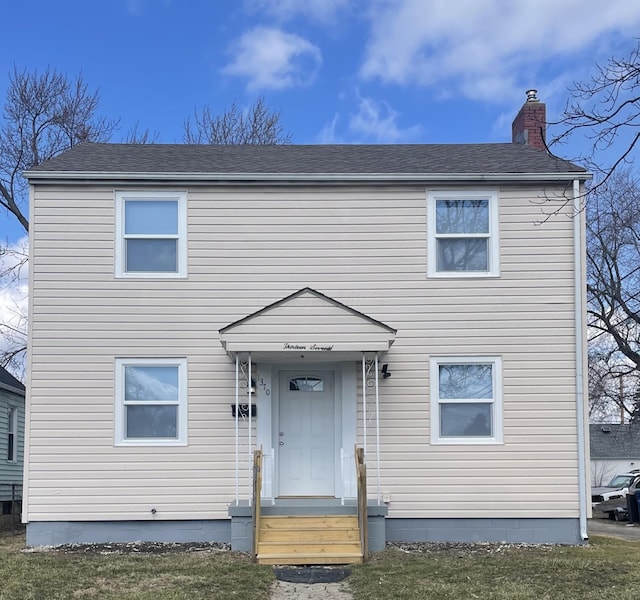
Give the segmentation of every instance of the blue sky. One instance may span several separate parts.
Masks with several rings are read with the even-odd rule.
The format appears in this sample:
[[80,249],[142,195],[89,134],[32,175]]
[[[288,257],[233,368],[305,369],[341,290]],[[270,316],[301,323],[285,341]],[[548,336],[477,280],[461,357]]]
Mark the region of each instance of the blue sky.
[[[263,95],[269,107],[281,111],[283,124],[295,143],[449,143],[510,141],[510,125],[529,88],[537,88],[551,121],[558,117],[567,99],[567,86],[592,74],[596,61],[629,52],[640,29],[640,3],[625,0],[340,0],[24,0],[3,5],[3,34],[0,38],[0,99],[4,99],[8,75],[14,67],[31,70],[52,67],[73,77],[81,71],[91,88],[99,88],[103,115],[122,120],[115,142],[136,124],[158,133],[158,142],[181,142],[183,120],[207,103],[215,112],[225,110],[235,99],[242,108]],[[11,240],[19,233],[8,219],[0,217],[0,223]]]

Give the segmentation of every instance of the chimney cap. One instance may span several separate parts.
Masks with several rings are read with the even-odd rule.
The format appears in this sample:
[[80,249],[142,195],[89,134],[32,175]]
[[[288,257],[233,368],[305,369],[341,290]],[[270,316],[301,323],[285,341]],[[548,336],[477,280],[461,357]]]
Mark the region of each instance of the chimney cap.
[[527,102],[539,102],[539,100],[537,97],[537,90],[535,89],[530,89],[526,91],[527,98]]

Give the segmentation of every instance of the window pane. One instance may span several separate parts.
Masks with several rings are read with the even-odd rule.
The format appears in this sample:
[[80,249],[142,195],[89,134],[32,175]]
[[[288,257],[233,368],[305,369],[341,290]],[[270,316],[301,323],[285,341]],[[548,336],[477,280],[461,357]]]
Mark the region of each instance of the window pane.
[[125,234],[178,234],[178,201],[149,201],[125,200]]
[[492,405],[488,403],[451,403],[451,404],[440,404],[440,437],[492,437]]
[[126,438],[177,438],[177,406],[144,406],[137,405],[126,407]]
[[462,239],[437,239],[437,271],[441,272],[450,271],[487,271],[489,266],[488,263],[488,239],[484,238]]
[[439,399],[493,399],[493,392],[492,364],[457,364],[447,365],[442,363],[439,367]]
[[125,401],[178,401],[179,397],[178,372],[178,366],[125,366]]
[[177,240],[173,239],[164,240],[162,239],[128,239],[126,242],[126,272],[177,272]]
[[323,392],[323,380],[319,378],[311,377],[298,377],[290,380],[289,385],[289,391],[302,391]]
[[468,233],[489,233],[489,201],[486,199],[478,200],[436,200],[436,233],[443,234]]

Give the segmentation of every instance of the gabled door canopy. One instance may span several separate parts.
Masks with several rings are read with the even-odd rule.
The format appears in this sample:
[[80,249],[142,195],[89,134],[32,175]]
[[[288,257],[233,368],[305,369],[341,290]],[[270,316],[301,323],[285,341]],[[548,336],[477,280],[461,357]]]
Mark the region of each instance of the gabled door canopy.
[[377,320],[313,289],[306,287],[219,330],[221,344],[229,354],[233,356],[251,353],[253,360],[274,361],[298,360],[302,358],[317,361],[359,360],[364,352],[379,356],[387,352],[395,340],[396,330]]

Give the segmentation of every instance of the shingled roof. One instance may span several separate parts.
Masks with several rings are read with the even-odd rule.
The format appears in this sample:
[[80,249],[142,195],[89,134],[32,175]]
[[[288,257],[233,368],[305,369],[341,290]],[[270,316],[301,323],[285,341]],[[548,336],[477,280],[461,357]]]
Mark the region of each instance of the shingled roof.
[[4,389],[13,392],[24,395],[25,390],[25,386],[5,369],[0,366],[0,389]]
[[640,458],[640,425],[634,424],[590,424],[590,449],[591,459],[609,459]]
[[71,179],[89,175],[106,174],[125,176],[137,174],[230,176],[313,175],[332,174],[337,175],[384,176],[450,174],[470,175],[501,174],[531,174],[557,176],[570,174],[583,179],[589,176],[583,168],[526,145],[509,143],[490,144],[324,145],[260,145],[110,144],[84,143],[42,163],[26,173],[27,178],[67,177]]

